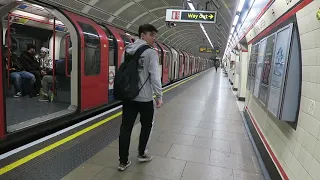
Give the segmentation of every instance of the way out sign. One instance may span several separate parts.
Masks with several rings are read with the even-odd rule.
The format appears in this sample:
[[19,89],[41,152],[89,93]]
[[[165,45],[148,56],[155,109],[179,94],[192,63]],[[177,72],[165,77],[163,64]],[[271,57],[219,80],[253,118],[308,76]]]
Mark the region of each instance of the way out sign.
[[215,11],[199,11],[189,10],[171,9],[167,9],[166,12],[166,21],[173,22],[184,22],[203,23],[215,23],[216,21],[216,16],[217,12]]

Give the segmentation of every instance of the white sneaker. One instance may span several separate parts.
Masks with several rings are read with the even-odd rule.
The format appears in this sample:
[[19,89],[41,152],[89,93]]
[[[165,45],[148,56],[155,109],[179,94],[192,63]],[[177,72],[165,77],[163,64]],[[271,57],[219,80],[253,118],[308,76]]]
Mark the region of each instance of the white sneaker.
[[118,167],[118,170],[123,171],[128,167],[131,165],[131,161],[129,159],[126,164],[120,163]]
[[153,157],[151,156],[145,155],[141,155],[143,156],[138,156],[137,158],[139,162],[147,162],[151,161]]
[[22,93],[21,92],[17,92],[14,96],[14,98],[17,98],[22,96]]

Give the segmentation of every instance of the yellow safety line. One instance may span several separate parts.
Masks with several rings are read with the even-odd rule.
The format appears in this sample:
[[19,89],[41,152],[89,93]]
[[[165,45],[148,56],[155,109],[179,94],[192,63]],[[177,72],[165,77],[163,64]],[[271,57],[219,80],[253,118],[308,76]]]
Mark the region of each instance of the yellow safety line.
[[[122,113],[122,111],[111,116],[88,127],[69,136],[50,145],[44,148],[33,153],[18,160],[0,169],[0,175],[2,175],[20,166],[37,157],[55,148],[84,134],[98,127],[115,118],[119,117]],[[163,93],[165,93],[189,81],[203,73],[200,73],[189,78],[180,83],[169,88],[163,91]]]

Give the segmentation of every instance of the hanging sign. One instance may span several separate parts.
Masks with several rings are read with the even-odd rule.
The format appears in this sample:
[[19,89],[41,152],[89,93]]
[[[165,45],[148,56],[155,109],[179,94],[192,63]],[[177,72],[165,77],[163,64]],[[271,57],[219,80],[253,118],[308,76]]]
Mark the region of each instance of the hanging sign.
[[203,23],[216,23],[216,17],[217,11],[202,11],[190,10],[172,9],[167,9],[166,12],[166,21],[173,22],[184,22]]

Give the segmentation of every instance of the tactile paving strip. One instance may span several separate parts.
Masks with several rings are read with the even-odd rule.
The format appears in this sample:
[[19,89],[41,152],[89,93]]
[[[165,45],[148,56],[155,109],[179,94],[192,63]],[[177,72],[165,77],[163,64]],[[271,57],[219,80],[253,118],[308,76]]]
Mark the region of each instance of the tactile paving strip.
[[[11,180],[12,179],[26,180],[35,179],[39,180],[42,179],[47,180],[56,179],[60,179],[94,155],[118,138],[121,122],[121,116],[116,118],[62,145],[26,163],[3,175],[2,175],[1,179]],[[164,103],[167,103],[195,82],[195,80],[191,80],[166,93],[163,98]],[[36,147],[32,148],[25,152],[18,155],[18,159],[16,155],[13,159],[17,160],[28,152],[29,153],[47,146],[57,141],[58,137],[57,137]],[[83,127],[74,130],[70,133],[59,136],[59,139],[63,138],[82,129]],[[90,123],[90,125],[99,121],[107,117],[102,117],[95,121]],[[202,75],[196,78],[201,78]]]

